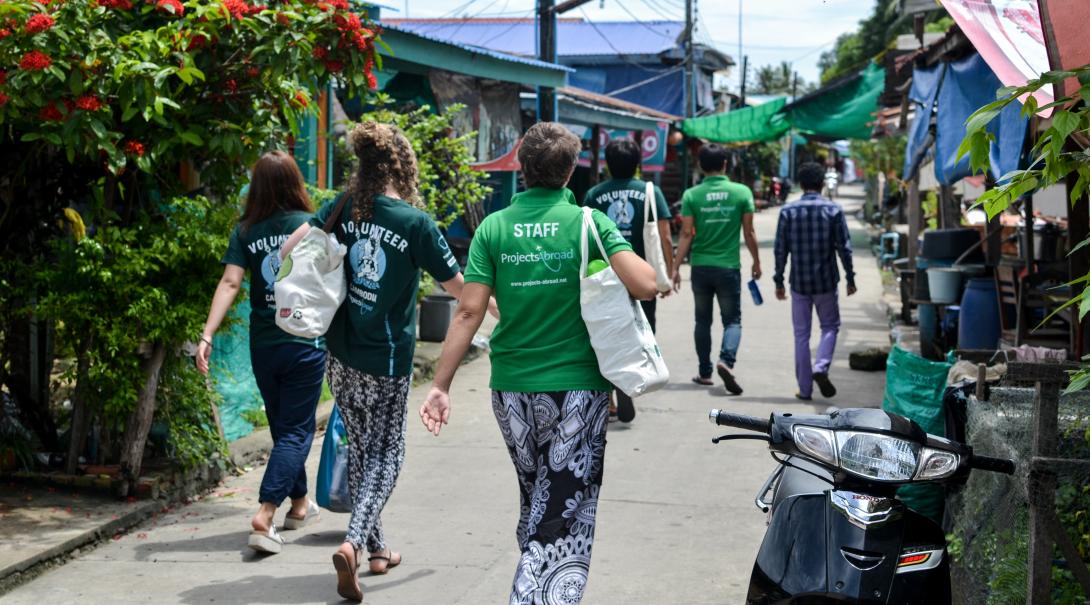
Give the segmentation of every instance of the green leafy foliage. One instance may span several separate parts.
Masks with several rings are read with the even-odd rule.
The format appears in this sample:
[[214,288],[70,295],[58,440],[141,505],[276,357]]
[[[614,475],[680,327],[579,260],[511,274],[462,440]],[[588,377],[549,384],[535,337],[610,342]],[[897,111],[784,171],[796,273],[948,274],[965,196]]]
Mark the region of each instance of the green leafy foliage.
[[906,135],[895,135],[866,141],[860,140],[851,140],[850,145],[851,157],[855,159],[858,165],[863,171],[865,177],[870,178],[880,174],[889,176],[899,174],[903,166],[905,158]]
[[40,3],[20,0],[0,3],[0,22],[8,24],[0,40],[0,123],[14,140],[61,148],[68,161],[102,163],[111,173],[121,174],[130,164],[169,182],[179,162],[187,161],[203,172],[206,182],[221,184],[236,178],[267,144],[296,129],[300,116],[313,109],[309,89],[335,79],[354,93],[374,85],[376,30],[350,11],[347,0],[278,0],[275,5],[253,6],[242,0],[215,2],[168,0],[71,0]]
[[208,388],[205,379],[195,368],[189,358],[181,355],[170,355],[162,367],[158,399],[159,406],[158,417],[166,422],[169,434],[169,449],[171,458],[187,469],[214,463],[224,469],[230,457],[226,442],[221,435],[214,413],[214,408],[220,404],[222,398],[213,390]]

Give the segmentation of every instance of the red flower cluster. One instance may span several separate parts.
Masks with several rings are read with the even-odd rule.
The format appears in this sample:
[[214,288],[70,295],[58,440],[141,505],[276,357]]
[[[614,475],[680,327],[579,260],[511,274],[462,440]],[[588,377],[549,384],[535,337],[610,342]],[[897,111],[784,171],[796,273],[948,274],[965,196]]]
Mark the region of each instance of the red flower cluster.
[[0,40],[4,39],[12,34],[11,30],[7,28],[0,28]]
[[134,140],[129,140],[124,144],[123,149],[126,154],[138,157],[142,157],[145,153],[145,147],[141,142]]
[[75,101],[75,108],[92,112],[97,111],[103,107],[102,101],[96,96],[92,94],[88,94],[80,97]]
[[233,95],[238,93],[239,87],[238,82],[234,79],[230,79],[224,82],[224,88],[228,93]]
[[252,67],[247,68],[246,73],[247,77],[254,79],[258,78],[261,74],[261,69],[255,66],[250,66]]
[[305,93],[301,91],[297,91],[294,96],[292,100],[292,104],[300,108],[305,108],[309,106],[309,101]]
[[350,31],[357,31],[361,29],[362,25],[359,17],[353,13],[349,13],[345,14],[338,14],[333,17],[333,20],[339,30],[343,32]]
[[9,96],[1,92],[0,93],[0,107],[4,106],[5,105],[9,102],[10,98]]
[[6,84],[7,76],[7,72],[2,70],[0,70],[0,85]]
[[161,12],[172,14],[176,17],[180,17],[184,15],[185,9],[183,4],[178,0],[157,0],[156,5],[157,9]]
[[54,20],[51,16],[44,14],[35,14],[27,20],[24,30],[27,35],[32,35],[46,31],[50,29],[54,26]]
[[131,0],[92,0],[98,6],[120,10],[131,10],[133,7]]
[[238,19],[242,19],[249,15],[256,14],[268,9],[265,5],[250,6],[243,0],[223,0],[223,4],[231,17]]
[[327,60],[324,64],[326,70],[331,73],[338,73],[344,70],[344,62],[337,60]]
[[284,26],[290,26],[292,22],[290,17],[289,17],[283,13],[277,13],[276,18],[279,23]]
[[55,104],[56,103],[51,102],[40,109],[39,116],[44,121],[64,121],[64,115]]
[[43,70],[51,66],[53,60],[47,55],[37,50],[33,50],[26,53],[20,60],[20,68],[26,70]]
[[378,84],[377,82],[377,78],[373,72],[374,64],[374,59],[372,54],[368,54],[365,60],[364,69],[365,76],[368,84],[369,89],[373,90],[377,89]]
[[316,59],[325,59],[328,54],[328,50],[324,47],[320,46],[315,46],[312,52],[312,56]]

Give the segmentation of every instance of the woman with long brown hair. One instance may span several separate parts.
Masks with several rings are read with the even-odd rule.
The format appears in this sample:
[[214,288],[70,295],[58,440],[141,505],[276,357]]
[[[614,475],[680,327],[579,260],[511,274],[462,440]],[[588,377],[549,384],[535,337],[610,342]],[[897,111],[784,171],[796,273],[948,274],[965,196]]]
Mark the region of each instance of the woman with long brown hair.
[[315,433],[315,409],[320,396],[326,357],[324,340],[296,337],[281,330],[275,323],[275,300],[273,288],[280,261],[279,250],[291,234],[312,217],[312,204],[306,192],[303,177],[293,157],[281,151],[273,151],[261,157],[253,169],[244,211],[230,238],[223,260],[224,272],[215,292],[198,348],[196,363],[200,372],[207,373],[213,346],[212,338],[239,292],[246,270],[250,271],[250,347],[253,372],[263,399],[274,444],[261,485],[259,496],[260,508],[253,518],[249,546],[256,551],[275,554],[281,551],[283,541],[273,521],[274,513],[286,497],[291,499],[291,507],[284,520],[284,529],[298,529],[317,517],[319,510],[307,497],[306,459]]
[[[350,145],[359,163],[344,194],[348,197],[333,232],[348,249],[345,266],[348,293],[327,334],[330,353],[328,373],[331,388],[348,433],[348,477],[353,509],[345,540],[332,559],[338,575],[338,592],[343,598],[360,601],[363,596],[358,580],[358,570],[366,548],[371,573],[381,574],[401,563],[401,555],[387,548],[380,516],[396,482],[404,459],[407,406],[416,338],[416,301],[422,270],[427,272],[456,298],[461,295],[463,281],[459,265],[433,219],[416,207],[418,167],[411,143],[396,126],[365,121],[350,132]],[[310,226],[323,226],[337,204],[331,201],[310,221]],[[296,241],[307,228],[300,228],[291,241]]]

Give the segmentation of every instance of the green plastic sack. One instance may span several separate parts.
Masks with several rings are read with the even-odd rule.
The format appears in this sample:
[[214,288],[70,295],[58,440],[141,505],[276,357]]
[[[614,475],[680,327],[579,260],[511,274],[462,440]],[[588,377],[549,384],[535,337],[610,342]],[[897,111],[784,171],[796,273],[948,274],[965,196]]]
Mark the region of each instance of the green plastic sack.
[[[886,386],[882,406],[883,410],[909,418],[921,426],[924,431],[941,437],[945,436],[945,417],[943,407],[943,396],[951,363],[930,361],[898,347],[893,347],[887,361]],[[907,485],[899,488],[898,495],[904,503],[912,509],[941,524],[944,509],[945,491],[941,485]]]

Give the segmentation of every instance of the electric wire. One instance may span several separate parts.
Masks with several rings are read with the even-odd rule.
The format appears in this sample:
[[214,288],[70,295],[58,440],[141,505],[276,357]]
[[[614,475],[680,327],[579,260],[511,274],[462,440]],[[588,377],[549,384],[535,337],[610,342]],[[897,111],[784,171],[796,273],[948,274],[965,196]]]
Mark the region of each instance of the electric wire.
[[662,70],[652,69],[638,63],[629,58],[629,56],[618,49],[613,44],[609,37],[605,35],[594,21],[590,18],[582,7],[578,9],[583,16],[585,21],[616,54],[621,61],[631,66],[646,72],[654,74],[660,74],[668,70]]
[[660,37],[668,38],[668,36],[661,31],[655,29],[647,23],[640,19],[625,6],[623,2],[618,2],[617,5],[627,14],[632,18],[634,22],[640,25],[649,31]]

